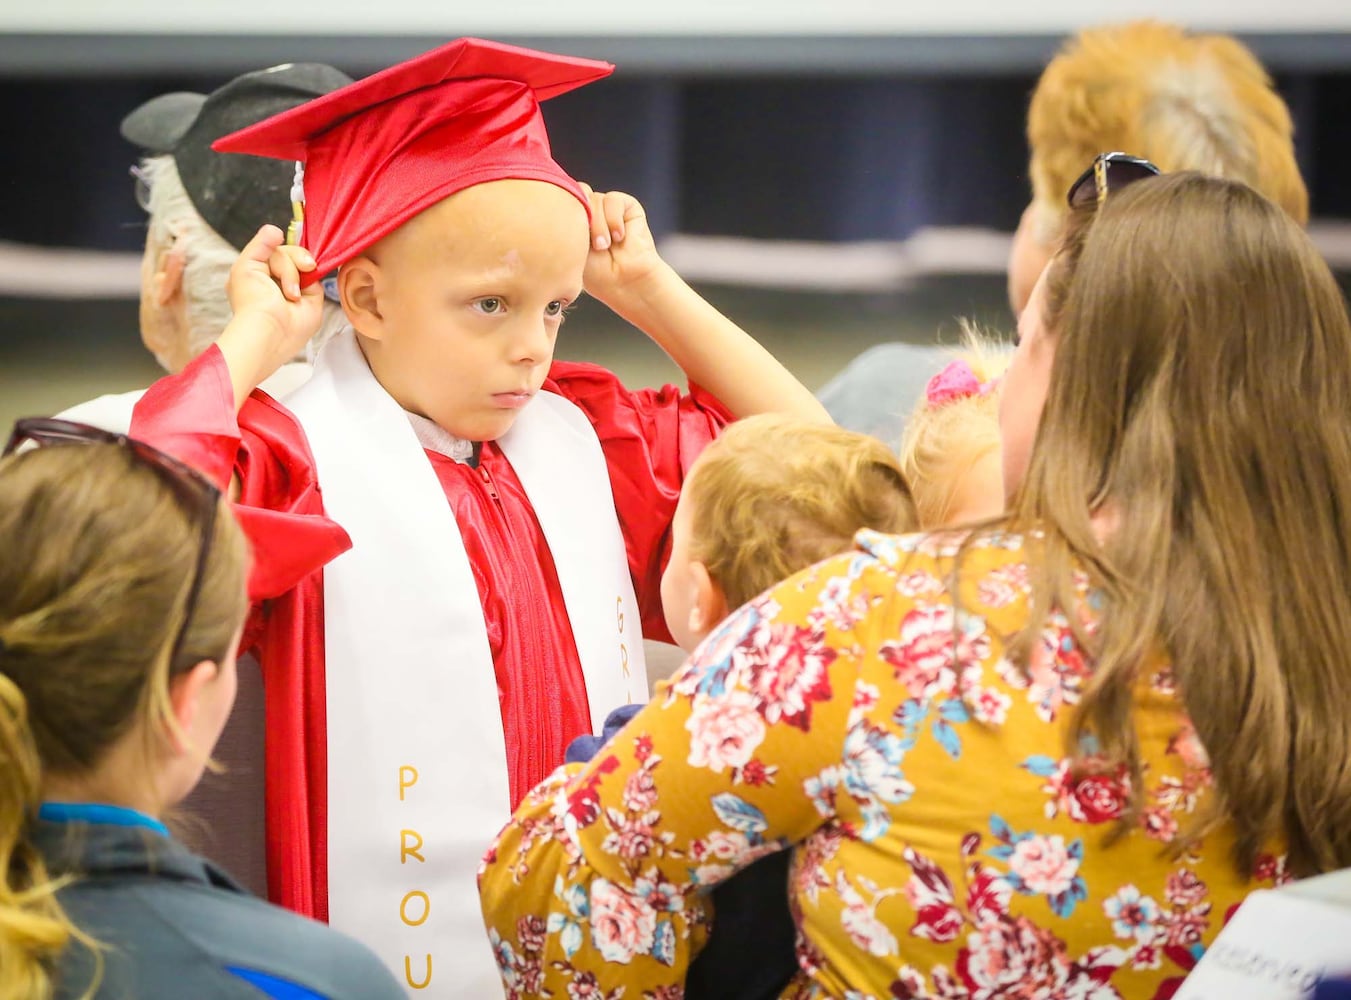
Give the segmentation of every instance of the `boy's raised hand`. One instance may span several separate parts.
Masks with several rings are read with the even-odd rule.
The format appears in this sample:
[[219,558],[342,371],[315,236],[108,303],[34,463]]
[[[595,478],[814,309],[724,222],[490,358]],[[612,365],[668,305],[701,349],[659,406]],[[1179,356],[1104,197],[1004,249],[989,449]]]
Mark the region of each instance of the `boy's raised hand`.
[[596,192],[582,183],[591,205],[591,248],[584,274],[584,285],[587,292],[621,314],[631,298],[645,293],[645,285],[667,269],[658,253],[641,204],[633,196],[620,192]]
[[284,236],[278,227],[265,224],[243,250],[231,269],[226,290],[234,316],[217,342],[229,368],[238,404],[261,382],[299,353],[321,323],[323,294],[318,282],[301,290],[300,274],[315,269],[313,257],[303,248],[283,245]]
[[596,193],[584,184],[592,212],[591,249],[584,272],[584,289],[654,341],[680,366],[690,380],[715,395],[735,418],[766,412],[778,412],[828,424],[829,416],[812,394],[756,341],[699,295],[659,256],[642,207],[632,196],[618,192]]

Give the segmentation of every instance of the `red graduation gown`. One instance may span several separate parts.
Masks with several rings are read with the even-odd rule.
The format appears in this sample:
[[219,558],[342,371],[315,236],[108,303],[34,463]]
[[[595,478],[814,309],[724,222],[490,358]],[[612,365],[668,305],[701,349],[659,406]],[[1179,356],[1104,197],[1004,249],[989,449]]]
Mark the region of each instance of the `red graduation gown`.
[[[327,919],[327,737],[325,710],[323,565],[351,547],[345,530],[325,516],[313,458],[296,417],[264,393],[255,390],[236,416],[228,373],[221,352],[213,346],[181,373],[152,385],[134,411],[131,434],[201,469],[224,488],[236,472],[242,484],[236,514],[255,550],[249,585],[251,608],[242,648],[255,651],[263,670],[266,698],[266,803],[269,894],[273,901],[308,916]],[[500,449],[487,442],[476,468],[427,451],[454,514],[476,578],[496,675],[507,749],[512,807],[561,762],[568,742],[591,729],[584,679],[551,554],[525,491]],[[589,416],[603,447],[646,637],[668,641],[658,587],[669,549],[670,523],[684,476],[701,450],[732,417],[718,401],[697,387],[684,396],[674,387],[628,391],[613,374],[593,365],[555,362],[544,387],[574,402]]]

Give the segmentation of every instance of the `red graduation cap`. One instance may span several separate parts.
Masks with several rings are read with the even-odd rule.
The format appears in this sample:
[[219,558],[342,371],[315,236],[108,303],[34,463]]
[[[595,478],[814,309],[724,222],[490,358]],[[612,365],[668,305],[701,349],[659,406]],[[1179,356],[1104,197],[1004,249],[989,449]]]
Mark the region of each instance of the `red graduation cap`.
[[305,276],[307,285],[360,253],[433,204],[465,188],[498,179],[530,179],[553,183],[575,195],[591,211],[579,184],[553,160],[539,102],[609,75],[615,67],[607,62],[556,55],[474,38],[462,38],[217,140],[211,147],[220,152],[245,153],[304,162],[304,243],[317,260],[317,268]]

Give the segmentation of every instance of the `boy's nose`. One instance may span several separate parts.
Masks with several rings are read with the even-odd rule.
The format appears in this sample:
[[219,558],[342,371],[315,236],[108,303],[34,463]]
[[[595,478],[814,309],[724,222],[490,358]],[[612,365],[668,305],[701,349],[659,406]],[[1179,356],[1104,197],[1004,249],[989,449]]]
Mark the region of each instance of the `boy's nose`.
[[513,346],[513,360],[518,363],[529,364],[539,363],[548,357],[552,343],[551,332],[545,320],[541,317],[536,319],[526,320],[521,324]]

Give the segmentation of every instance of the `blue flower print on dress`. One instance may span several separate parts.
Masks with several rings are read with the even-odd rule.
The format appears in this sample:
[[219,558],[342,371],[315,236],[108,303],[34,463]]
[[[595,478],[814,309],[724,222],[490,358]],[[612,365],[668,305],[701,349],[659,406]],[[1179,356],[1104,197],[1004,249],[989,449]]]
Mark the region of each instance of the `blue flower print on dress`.
[[914,786],[904,778],[901,767],[906,751],[913,746],[913,742],[885,729],[864,722],[850,729],[845,739],[843,765],[838,771],[838,778],[847,793],[859,805],[865,824],[858,837],[868,843],[883,835],[890,826],[891,814],[887,806],[907,802],[914,792]]

